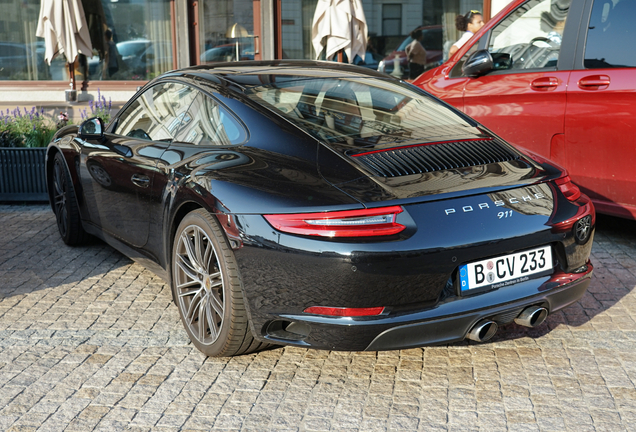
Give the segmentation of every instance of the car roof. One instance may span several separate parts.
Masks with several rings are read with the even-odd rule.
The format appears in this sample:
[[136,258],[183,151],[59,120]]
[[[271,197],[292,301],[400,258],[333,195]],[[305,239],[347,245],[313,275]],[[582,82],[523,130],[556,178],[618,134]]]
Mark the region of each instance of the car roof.
[[[353,65],[327,61],[291,60],[275,60],[271,61],[255,61],[223,62],[189,67],[172,72],[171,74],[185,75],[194,75],[205,79],[207,74],[210,78],[221,78],[242,87],[254,85],[256,77],[260,75],[284,75],[310,78],[345,77],[356,77],[360,78],[369,77],[389,79],[395,79],[383,73]],[[269,79],[263,82],[269,82]]]

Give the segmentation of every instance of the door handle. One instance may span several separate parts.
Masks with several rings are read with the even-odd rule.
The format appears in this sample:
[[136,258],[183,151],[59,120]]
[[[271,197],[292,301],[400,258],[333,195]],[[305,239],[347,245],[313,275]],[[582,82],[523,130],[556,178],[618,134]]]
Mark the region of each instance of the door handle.
[[139,187],[145,188],[149,186],[150,182],[150,178],[147,176],[139,174],[134,174],[131,178],[132,183]]
[[591,75],[593,76],[588,76],[580,79],[578,83],[579,87],[583,89],[594,90],[599,89],[599,87],[605,87],[610,85],[610,77],[606,75]]
[[536,90],[549,90],[558,87],[559,83],[559,79],[555,77],[543,77],[535,79],[531,83],[531,87]]

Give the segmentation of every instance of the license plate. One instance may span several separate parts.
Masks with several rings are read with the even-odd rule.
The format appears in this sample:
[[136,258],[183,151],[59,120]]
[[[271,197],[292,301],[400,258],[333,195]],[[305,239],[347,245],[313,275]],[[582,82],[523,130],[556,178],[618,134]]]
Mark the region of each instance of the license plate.
[[462,265],[459,269],[459,275],[460,291],[467,294],[476,290],[491,288],[500,288],[552,273],[553,269],[551,246],[545,246],[540,248],[511,254]]

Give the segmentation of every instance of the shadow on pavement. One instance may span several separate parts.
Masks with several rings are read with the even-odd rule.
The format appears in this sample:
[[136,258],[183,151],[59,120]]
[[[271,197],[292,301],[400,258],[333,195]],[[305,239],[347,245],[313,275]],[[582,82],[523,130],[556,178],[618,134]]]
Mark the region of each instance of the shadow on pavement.
[[[636,289],[636,221],[605,215],[598,214],[591,260],[595,268],[590,285],[584,296],[577,302],[549,316],[545,323],[535,328],[527,328],[514,323],[502,326],[490,342],[498,342],[529,337],[536,338],[544,336],[564,325],[569,326],[573,332],[597,331],[601,330],[612,331],[621,329],[620,324],[609,316],[615,315],[610,310],[622,299]],[[594,319],[594,324],[589,323]]]

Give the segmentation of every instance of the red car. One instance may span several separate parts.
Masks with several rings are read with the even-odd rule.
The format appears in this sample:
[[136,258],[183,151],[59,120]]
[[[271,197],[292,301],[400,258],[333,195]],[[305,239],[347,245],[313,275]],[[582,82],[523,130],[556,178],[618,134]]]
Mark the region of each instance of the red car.
[[634,28],[636,1],[514,0],[492,19],[467,43],[444,64],[423,74],[415,80],[414,84],[452,104],[508,140],[555,161],[568,169],[572,178],[593,200],[599,212],[636,220],[636,145],[632,142],[636,129],[636,32]]

